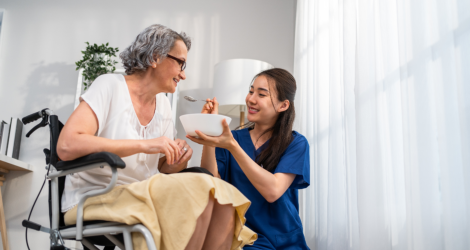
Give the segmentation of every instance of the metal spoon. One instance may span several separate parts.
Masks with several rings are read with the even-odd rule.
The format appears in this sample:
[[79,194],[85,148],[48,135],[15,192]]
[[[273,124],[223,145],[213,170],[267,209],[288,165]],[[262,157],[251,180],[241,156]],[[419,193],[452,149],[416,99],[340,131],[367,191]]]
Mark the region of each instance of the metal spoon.
[[[198,101],[198,100],[190,96],[184,96],[184,99],[188,100],[186,101],[194,102]],[[202,101],[206,102],[206,100],[199,100]]]

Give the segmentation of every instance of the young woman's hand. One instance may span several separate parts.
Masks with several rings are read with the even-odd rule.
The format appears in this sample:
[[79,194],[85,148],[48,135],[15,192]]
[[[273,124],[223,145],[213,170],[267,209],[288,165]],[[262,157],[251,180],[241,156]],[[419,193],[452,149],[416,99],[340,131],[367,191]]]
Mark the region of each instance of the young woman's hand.
[[208,98],[206,99],[206,103],[203,107],[202,111],[200,112],[203,114],[218,114],[218,108],[219,104],[215,96],[212,100]]
[[149,154],[154,154],[161,153],[165,154],[167,161],[168,164],[175,164],[182,154],[181,152],[183,148],[183,146],[179,147],[181,146],[176,142],[172,140],[165,136],[162,136],[157,138],[146,140],[144,140],[145,145],[144,148],[144,153]]
[[196,133],[199,137],[199,139],[188,135],[186,135],[186,137],[196,143],[208,146],[228,149],[230,151],[237,143],[232,134],[228,124],[225,119],[223,119],[222,124],[223,128],[223,132],[220,136],[216,137],[205,135],[205,134],[198,130],[195,131]]

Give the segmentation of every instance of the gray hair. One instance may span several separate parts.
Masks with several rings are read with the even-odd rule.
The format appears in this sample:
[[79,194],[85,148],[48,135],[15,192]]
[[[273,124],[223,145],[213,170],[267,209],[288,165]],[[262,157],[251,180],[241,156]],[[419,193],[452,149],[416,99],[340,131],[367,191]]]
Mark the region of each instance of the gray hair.
[[148,27],[137,36],[136,40],[119,55],[122,61],[126,74],[130,75],[138,71],[144,71],[160,58],[161,61],[174,46],[176,40],[182,40],[185,44],[189,52],[191,45],[191,39],[183,32],[179,33],[179,34],[171,29],[159,24],[155,24]]

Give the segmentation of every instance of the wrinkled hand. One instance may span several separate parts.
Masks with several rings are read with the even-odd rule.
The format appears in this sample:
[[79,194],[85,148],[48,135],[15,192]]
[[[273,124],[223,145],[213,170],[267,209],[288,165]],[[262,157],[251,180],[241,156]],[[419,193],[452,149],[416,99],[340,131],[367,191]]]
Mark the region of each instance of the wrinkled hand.
[[212,100],[208,98],[206,99],[206,103],[203,107],[202,111],[200,112],[203,114],[218,114],[218,108],[219,104],[215,96]]
[[174,164],[181,156],[182,155],[181,150],[183,147],[178,145],[178,143],[172,140],[165,136],[164,136],[156,138],[143,141],[146,143],[145,152],[143,153],[150,154],[154,154],[161,153],[165,154],[166,158],[168,164]]
[[224,118],[222,121],[223,131],[223,132],[220,136],[216,137],[205,135],[205,134],[198,130],[195,131],[196,133],[199,137],[199,139],[191,136],[190,135],[186,135],[186,137],[196,143],[208,146],[223,148],[230,150],[236,143],[228,124]]
[[181,156],[177,161],[175,164],[187,163],[192,156],[193,151],[191,147],[189,146],[185,140],[180,139],[176,139],[175,141],[178,145],[180,149]]

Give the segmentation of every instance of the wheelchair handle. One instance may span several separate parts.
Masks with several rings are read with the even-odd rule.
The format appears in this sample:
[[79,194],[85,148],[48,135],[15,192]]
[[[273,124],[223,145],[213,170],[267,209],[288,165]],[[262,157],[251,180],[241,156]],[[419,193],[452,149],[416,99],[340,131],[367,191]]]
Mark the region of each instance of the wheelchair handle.
[[27,124],[36,120],[42,117],[42,111],[39,111],[22,118],[22,120],[23,124]]
[[27,220],[23,220],[22,222],[22,226],[24,227],[38,231],[42,230],[41,229],[41,225],[38,224]]
[[47,116],[54,115],[54,112],[51,110],[47,108],[46,108],[42,110],[34,113],[22,118],[22,120],[23,124],[27,124],[31,122],[35,121],[47,115]]
[[38,128],[47,126],[49,124],[48,122],[49,116],[54,115],[54,113],[53,111],[48,109],[49,108],[46,108],[42,110],[34,113],[22,118],[22,120],[23,124],[27,124],[42,118],[42,121],[30,130],[26,135],[26,137],[29,137],[32,133],[38,129]]

